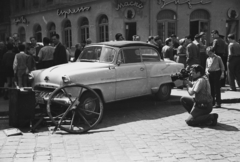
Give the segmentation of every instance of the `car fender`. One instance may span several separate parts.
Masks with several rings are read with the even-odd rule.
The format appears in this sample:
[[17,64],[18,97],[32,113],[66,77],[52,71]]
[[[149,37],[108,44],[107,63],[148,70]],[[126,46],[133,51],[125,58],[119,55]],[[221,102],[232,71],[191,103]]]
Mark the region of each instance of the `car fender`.
[[173,85],[173,83],[170,75],[164,75],[160,77],[161,79],[160,78],[159,83],[157,87],[152,87],[151,90],[152,94],[153,94],[157,93],[159,89],[162,84],[169,84]]

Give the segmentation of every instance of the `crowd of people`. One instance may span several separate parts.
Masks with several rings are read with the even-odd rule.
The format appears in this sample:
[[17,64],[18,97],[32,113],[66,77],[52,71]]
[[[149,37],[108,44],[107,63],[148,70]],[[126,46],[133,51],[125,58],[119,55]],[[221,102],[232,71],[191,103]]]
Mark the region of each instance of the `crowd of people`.
[[29,42],[20,42],[18,35],[16,33],[6,39],[6,42],[1,41],[0,44],[0,87],[6,87],[0,89],[0,96],[4,96],[4,99],[8,99],[8,92],[7,88],[11,88],[14,87],[19,88],[31,86],[27,79],[30,72],[37,69],[41,69],[50,67],[56,65],[67,63],[69,59],[68,51],[65,47],[59,40],[60,38],[58,34],[53,34],[51,38],[45,37],[43,39],[43,45],[38,44],[35,37],[30,37]]
[[[150,36],[146,42],[157,47],[159,53],[162,59],[168,59],[183,64],[186,69],[191,71],[194,82],[184,81],[185,84],[190,95],[195,95],[195,100],[184,97],[180,99],[182,104],[190,114],[190,117],[186,121],[188,125],[196,125],[205,123],[209,123],[214,126],[217,122],[218,114],[209,115],[213,107],[217,108],[221,107],[221,88],[228,82],[230,86],[230,91],[236,91],[235,79],[239,88],[240,84],[240,44],[235,39],[235,35],[230,33],[227,37],[227,41],[224,40],[224,36],[219,34],[218,30],[212,30],[211,34],[212,38],[212,42],[208,43],[204,32],[195,35],[193,41],[191,35],[180,39],[174,34],[173,34],[163,42],[158,35],[154,36]],[[70,58],[70,50],[59,41],[60,38],[58,34],[54,34],[51,38],[45,37],[43,39],[43,46],[38,44],[35,37],[31,37],[29,42],[20,42],[17,34],[13,34],[13,36],[8,37],[5,42],[0,42],[0,87],[4,87],[4,83],[8,87],[23,87],[30,86],[27,79],[27,74],[33,70],[47,68],[56,65],[67,63]],[[76,44],[75,48],[74,59],[75,62],[85,46],[92,43],[91,39],[89,37],[85,42]],[[121,41],[125,39],[120,32],[115,35],[115,41]],[[0,93],[6,99],[8,98],[7,91],[2,89],[1,88]],[[132,39],[134,41],[140,41],[140,35],[134,35]],[[202,109],[203,106],[207,109]]]
[[[206,37],[206,33],[202,32],[194,36],[193,40],[191,35],[180,39],[178,39],[174,33],[162,43],[161,39],[157,36],[149,36],[147,43],[155,45],[158,48],[162,58],[178,62],[184,64],[184,67],[192,74],[191,78],[194,79],[190,82],[189,80],[184,80],[184,83],[190,96],[195,96],[194,98],[190,97],[181,97],[181,103],[190,115],[186,122],[188,125],[193,126],[205,125],[214,126],[217,124],[218,114],[210,114],[213,108],[221,108],[221,87],[226,87],[226,82],[227,80],[230,86],[230,91],[237,91],[236,87],[235,80],[240,88],[240,44],[235,39],[235,35],[230,33],[227,37],[227,41],[224,40],[224,36],[219,34],[217,30],[211,30],[212,43],[208,43]],[[132,39],[135,40],[136,36]]]

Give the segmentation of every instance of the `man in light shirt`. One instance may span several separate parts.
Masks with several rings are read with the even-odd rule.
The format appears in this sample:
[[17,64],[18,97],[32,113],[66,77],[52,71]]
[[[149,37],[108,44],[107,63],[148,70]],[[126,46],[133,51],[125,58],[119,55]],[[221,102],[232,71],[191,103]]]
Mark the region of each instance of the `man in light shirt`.
[[44,47],[40,49],[38,56],[39,58],[39,62],[40,68],[48,68],[52,66],[53,66],[53,55],[55,48],[50,45],[50,41],[51,42],[49,38],[45,37],[44,36],[43,41]]
[[220,108],[221,106],[221,78],[224,78],[224,72],[225,70],[224,65],[220,56],[219,56],[214,53],[213,54],[214,48],[212,47],[207,47],[206,51],[208,56],[209,56],[206,61],[206,69],[205,73],[209,76],[209,80],[211,88],[211,94],[213,98],[213,104],[215,108]]

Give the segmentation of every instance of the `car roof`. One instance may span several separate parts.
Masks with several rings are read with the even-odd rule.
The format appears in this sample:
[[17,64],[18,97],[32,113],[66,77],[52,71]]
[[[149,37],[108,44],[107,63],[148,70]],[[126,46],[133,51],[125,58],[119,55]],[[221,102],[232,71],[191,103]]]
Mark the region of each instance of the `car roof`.
[[155,48],[156,50],[157,48],[157,47],[151,44],[145,43],[147,42],[137,41],[108,41],[110,42],[105,42],[95,43],[89,44],[92,45],[104,45],[109,46],[122,48],[123,47],[139,46],[143,46],[147,47],[146,46]]

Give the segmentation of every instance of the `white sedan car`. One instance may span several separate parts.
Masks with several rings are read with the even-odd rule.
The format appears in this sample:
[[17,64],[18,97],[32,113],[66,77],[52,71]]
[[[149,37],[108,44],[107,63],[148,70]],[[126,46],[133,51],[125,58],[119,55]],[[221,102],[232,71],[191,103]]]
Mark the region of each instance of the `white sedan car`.
[[138,41],[115,41],[113,42],[106,42],[91,44],[84,48],[77,61],[73,63],[63,64],[46,69],[33,71],[31,75],[34,79],[32,85],[34,89],[43,92],[36,96],[38,104],[45,104],[52,91],[59,87],[74,83],[79,83],[88,86],[96,92],[102,99],[106,103],[140,96],[153,94],[156,95],[159,100],[165,100],[169,99],[171,93],[171,89],[174,85],[170,75],[180,71],[184,66],[173,61],[161,59],[156,46]]

